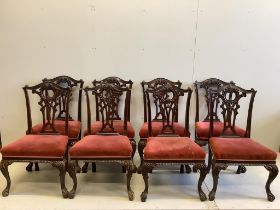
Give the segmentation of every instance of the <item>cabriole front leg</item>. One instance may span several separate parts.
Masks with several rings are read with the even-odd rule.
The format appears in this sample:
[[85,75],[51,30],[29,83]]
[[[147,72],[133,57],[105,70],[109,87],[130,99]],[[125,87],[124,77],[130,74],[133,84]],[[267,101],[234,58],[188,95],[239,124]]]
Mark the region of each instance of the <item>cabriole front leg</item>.
[[143,159],[143,151],[146,145],[146,140],[140,139],[139,143],[138,144],[138,152],[141,159],[141,162],[139,167],[138,168],[137,173],[140,174],[141,174]]
[[213,187],[209,194],[209,200],[212,201],[215,199],[215,194],[217,189],[219,174],[221,170],[225,170],[227,167],[227,165],[222,163],[217,163],[215,164],[211,163],[213,164],[212,167],[213,184]]
[[8,169],[8,166],[14,162],[7,160],[2,160],[0,164],[0,169],[7,182],[7,184],[5,188],[2,193],[2,196],[5,197],[9,195],[10,185],[11,187],[11,182]]
[[60,182],[61,186],[62,194],[64,198],[68,198],[68,191],[65,185],[65,178],[66,170],[65,168],[66,166],[64,161],[54,161],[51,163],[53,167],[55,167],[59,170],[60,174],[59,173],[60,178]]
[[147,163],[143,162],[142,165],[142,174],[145,185],[145,188],[143,192],[142,192],[140,197],[142,202],[145,202],[147,198],[148,190],[149,186],[148,185],[148,178],[149,178],[148,174],[155,166],[155,164]]
[[135,168],[135,166],[133,162],[134,161],[125,161],[124,160],[123,165],[126,168],[127,172],[127,189],[128,197],[130,201],[134,200],[134,193],[131,188],[130,182],[131,182],[132,175]]
[[275,197],[272,193],[270,189],[270,186],[272,182],[276,177],[278,174],[278,167],[274,164],[269,164],[271,165],[267,165],[263,166],[269,171],[269,176],[265,186],[268,201],[274,201]]
[[74,160],[72,160],[68,162],[68,165],[67,170],[69,174],[73,181],[73,186],[71,190],[68,195],[68,198],[72,199],[73,198],[74,198],[77,187],[77,183],[76,170],[76,161]]
[[205,201],[207,198],[206,194],[203,192],[202,188],[202,184],[207,174],[207,168],[205,164],[206,163],[197,163],[199,164],[195,164],[193,168],[197,171],[198,169],[200,172],[200,174],[198,182],[198,190],[199,196],[201,201]]

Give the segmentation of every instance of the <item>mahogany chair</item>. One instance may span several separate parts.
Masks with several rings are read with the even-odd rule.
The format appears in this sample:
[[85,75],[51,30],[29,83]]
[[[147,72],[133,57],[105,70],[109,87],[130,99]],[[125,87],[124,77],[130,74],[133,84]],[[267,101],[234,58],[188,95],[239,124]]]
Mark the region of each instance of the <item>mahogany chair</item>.
[[[143,151],[146,145],[148,136],[148,111],[146,90],[149,89],[155,89],[159,87],[164,86],[168,84],[171,84],[175,86],[180,88],[182,84],[180,81],[174,82],[164,78],[157,78],[148,82],[142,81],[141,84],[143,93],[144,113],[144,122],[141,127],[139,132],[140,140],[138,143],[138,152],[140,156],[141,160],[141,164],[138,168],[138,173],[141,173],[143,158]],[[158,135],[161,131],[163,127],[162,126],[162,114],[157,100],[154,100],[154,108],[156,113],[152,121],[153,126],[152,127],[152,133],[154,136]],[[181,136],[186,136],[185,130],[184,126],[180,125],[178,122],[178,113],[177,113],[174,120],[174,128],[176,133]],[[186,170],[186,174],[191,172],[191,168],[187,165],[185,166]],[[181,165],[180,169],[180,173],[184,173],[184,165]]]
[[[134,139],[135,133],[135,131],[130,121],[130,111],[131,95],[131,91],[133,83],[130,79],[127,81],[117,77],[112,76],[106,78],[102,80],[94,80],[92,83],[94,87],[104,83],[107,84],[111,84],[119,87],[124,89],[123,95],[125,95],[124,106],[125,111],[127,119],[127,136],[130,140],[133,147],[133,151],[132,156],[133,159],[136,149],[136,143]],[[124,135],[124,121],[121,117],[121,113],[119,113],[119,111],[120,107],[118,106],[113,112],[111,117],[114,122],[113,125],[116,132],[122,135]],[[100,120],[99,104],[99,100],[95,100],[96,104],[96,121],[91,124],[91,130],[92,134],[96,134],[97,133],[101,130],[102,126],[102,122]],[[82,168],[82,172],[86,174],[88,167],[88,163],[86,162]],[[92,164],[92,171],[96,173],[96,165],[93,161]],[[84,134],[85,136],[89,134],[87,129]],[[125,167],[123,167],[123,171],[125,174]]]
[[[50,79],[43,79],[43,82],[52,82],[64,88],[70,87],[71,91],[69,106],[68,127],[69,130],[68,135],[68,146],[71,146],[81,138],[81,116],[82,94],[82,90],[84,82],[83,80],[76,80],[71,77],[63,75],[64,76],[58,76],[54,78]],[[58,99],[58,109],[59,109],[54,122],[54,126],[59,133],[65,135],[65,130],[64,130],[66,118],[66,100],[65,96],[60,96]],[[44,124],[40,123],[32,126],[31,133],[27,130],[27,134],[39,134]],[[30,172],[32,169],[33,164],[32,162],[27,165],[26,170]],[[73,109],[77,109],[76,113],[77,117],[75,118],[72,117],[71,112],[75,110]],[[35,163],[35,171],[39,171],[38,163]],[[78,167],[77,170],[80,171],[80,167]],[[72,100],[78,100],[77,101]],[[75,107],[74,105],[75,102]]]
[[[200,171],[200,175],[198,183],[198,189],[200,200],[204,202],[207,198],[201,187],[207,173],[206,169],[205,160],[206,152],[190,138],[189,127],[189,114],[190,100],[192,91],[190,88],[186,89],[182,89],[174,85],[168,83],[166,85],[146,90],[148,109],[148,137],[146,146],[144,149],[144,153],[142,167],[142,174],[145,184],[145,188],[141,195],[141,201],[145,203],[148,192],[148,173],[155,167],[159,165],[174,164],[194,165],[194,167]],[[186,110],[184,115],[185,117],[185,124],[184,131],[185,135],[183,137],[177,134],[175,130],[175,120],[178,115],[178,102],[180,97],[186,97],[186,104],[184,104]],[[151,105],[151,101],[157,100],[159,110],[162,116],[162,129],[158,135],[153,134],[153,129]]]
[[[196,97],[196,105],[195,128],[195,142],[201,146],[207,145],[209,143],[210,131],[210,91],[214,91],[223,86],[230,83],[215,78],[211,78],[200,82],[196,81],[194,84],[194,86]],[[217,97],[215,100],[214,98],[213,109],[213,136],[220,136],[223,130],[224,124],[219,118],[218,114],[219,105],[220,101]],[[206,117],[202,120],[200,120],[200,112],[203,102],[206,106]],[[212,156],[211,150],[209,148],[208,163],[207,169],[209,173],[211,168]],[[245,136],[245,130],[237,126],[236,127],[237,133],[241,136]],[[238,174],[247,172],[245,166],[239,166],[236,173]]]
[[[62,194],[64,198],[68,198],[68,192],[65,186],[65,170],[67,158],[66,159],[68,139],[67,135],[68,133],[68,107],[70,92],[70,88],[63,88],[53,83],[48,82],[44,82],[31,87],[27,86],[23,88],[25,94],[27,111],[28,127],[28,134],[6,145],[1,149],[2,159],[0,166],[1,171],[7,181],[7,185],[2,194],[4,196],[8,196],[11,184],[8,168],[9,165],[15,162],[34,162],[49,163],[60,171],[60,179]],[[42,116],[42,127],[39,134],[32,134],[32,118],[31,109],[30,98],[35,100],[36,97]],[[63,96],[65,99],[65,109],[66,117],[64,125],[64,135],[61,135],[54,125],[54,117],[58,109],[58,99]]]
[[[211,93],[211,112],[212,114],[210,118],[210,135],[214,134],[214,114],[215,110],[214,106],[215,100],[220,100],[219,106],[221,109],[221,113],[224,125],[221,135],[218,137],[212,136],[209,141],[210,148],[213,154],[212,167],[213,187],[209,195],[209,200],[214,200],[216,191],[217,189],[219,174],[221,170],[225,170],[230,165],[264,166],[269,172],[269,176],[265,187],[268,201],[273,201],[275,197],[270,190],[270,185],[277,175],[278,171],[276,164],[277,153],[259,143],[258,141],[250,137],[252,112],[254,99],[256,92],[254,89],[246,90],[239,87],[231,83],[221,87],[217,90]],[[248,106],[247,121],[245,135],[240,136],[236,128],[236,120],[238,120],[240,109],[240,104],[247,104],[243,101],[247,98]]]
[[[87,105],[87,113],[88,121],[87,126],[89,133],[72,147],[70,148],[69,153],[70,155],[69,160],[68,171],[74,182],[73,188],[69,194],[69,198],[73,198],[77,187],[77,182],[75,166],[75,161],[81,160],[87,162],[102,162],[109,163],[113,162],[118,163],[126,168],[127,172],[127,188],[129,200],[134,200],[134,194],[130,186],[130,182],[132,175],[132,173],[136,171],[136,166],[134,165],[132,157],[133,153],[133,148],[132,143],[127,136],[127,118],[126,109],[124,109],[124,122],[123,127],[124,134],[122,135],[118,133],[114,127],[114,121],[112,117],[115,113],[115,111],[119,105],[120,99],[124,91],[129,91],[130,89],[126,87],[121,87],[106,83],[102,83],[91,88],[87,87],[85,89]],[[100,113],[102,125],[98,133],[94,134],[92,133],[90,95],[95,97],[98,102],[98,112]]]

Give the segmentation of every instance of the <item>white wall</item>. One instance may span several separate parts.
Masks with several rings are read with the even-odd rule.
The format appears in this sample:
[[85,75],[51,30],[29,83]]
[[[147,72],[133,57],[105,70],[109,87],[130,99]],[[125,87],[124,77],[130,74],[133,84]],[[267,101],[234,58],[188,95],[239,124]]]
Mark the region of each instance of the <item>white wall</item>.
[[[157,77],[165,77],[170,79],[183,81],[185,87],[192,84],[196,80],[201,80],[211,77],[217,77],[227,81],[232,80],[244,88],[249,88],[253,87],[258,90],[253,113],[252,136],[277,151],[280,143],[279,139],[280,97],[275,93],[279,87],[278,81],[280,60],[280,31],[279,27],[280,15],[280,2],[265,0],[214,0],[210,1],[188,0],[50,0],[0,0],[0,61],[1,83],[2,87],[0,91],[0,125],[4,144],[23,135],[26,129],[26,116],[24,96],[21,88],[26,84],[32,85],[38,83],[44,76],[49,78],[59,75],[66,74],[78,79],[83,78],[88,85],[93,79],[100,79],[113,75],[134,81],[134,85],[132,101],[132,121],[137,131],[143,120],[142,96],[139,83],[143,80],[150,80]],[[194,107],[190,108],[194,118]]]

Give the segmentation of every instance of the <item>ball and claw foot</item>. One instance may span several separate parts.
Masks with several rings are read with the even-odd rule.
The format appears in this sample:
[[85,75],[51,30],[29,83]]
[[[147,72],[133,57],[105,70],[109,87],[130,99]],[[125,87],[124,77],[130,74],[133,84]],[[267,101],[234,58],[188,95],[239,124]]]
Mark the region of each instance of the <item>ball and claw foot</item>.
[[207,197],[205,193],[204,192],[200,192],[199,195],[201,201],[206,201],[207,199]]
[[31,172],[32,170],[33,163],[29,163],[26,167],[26,171]]
[[9,194],[9,190],[8,189],[4,189],[2,193],[3,198],[4,197],[7,197]]
[[189,165],[185,165],[186,173],[188,174],[192,172],[192,170],[190,166]]
[[68,198],[71,199],[73,199],[75,195],[75,191],[73,190],[71,190],[68,194]]
[[211,191],[209,194],[209,200],[212,201],[215,199],[215,192]]
[[147,197],[147,193],[146,192],[142,192],[141,196],[139,197],[141,197],[141,201],[144,202],[146,202]]
[[237,171],[236,174],[246,173],[247,170],[245,166],[239,166]]
[[128,195],[129,201],[133,201],[134,199],[134,192],[130,190],[129,192],[128,190]]
[[67,190],[65,189],[63,190],[62,191],[63,198],[68,198],[68,194],[69,194]]
[[268,193],[267,196],[267,200],[271,202],[275,200],[275,196],[271,193]]

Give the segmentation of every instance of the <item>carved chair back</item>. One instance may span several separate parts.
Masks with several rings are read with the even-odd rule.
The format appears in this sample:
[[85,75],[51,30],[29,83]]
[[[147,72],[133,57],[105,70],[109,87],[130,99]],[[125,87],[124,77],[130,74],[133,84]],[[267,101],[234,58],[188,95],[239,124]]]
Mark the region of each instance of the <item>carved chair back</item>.
[[157,103],[158,111],[153,114],[157,116],[159,112],[162,118],[162,129],[159,136],[179,136],[174,129],[174,123],[178,118],[178,114],[179,98],[186,96],[185,123],[185,136],[190,136],[189,127],[189,114],[190,102],[192,91],[190,88],[186,89],[183,89],[177,86],[170,83],[166,83],[165,85],[159,86],[155,88],[150,88],[146,89],[145,93],[147,101],[148,109],[148,132],[149,136],[152,136],[152,118],[151,101]]
[[219,103],[219,106],[224,125],[223,131],[221,136],[226,137],[242,137],[237,134],[235,127],[236,125],[236,120],[240,110],[240,104],[245,97],[249,97],[247,117],[246,129],[244,138],[250,138],[251,130],[251,124],[253,104],[256,92],[254,89],[246,90],[242,88],[237,86],[232,82],[228,84],[220,87],[216,90],[210,92],[210,102],[211,100],[210,107],[211,112],[210,119],[210,137],[213,136],[213,123],[215,119],[214,116],[215,108],[215,104],[218,99]]
[[[55,129],[54,122],[56,118],[56,115],[59,110],[59,99],[64,97],[65,103],[65,131],[65,135],[68,135],[68,128],[69,106],[69,102],[71,91],[70,87],[64,88],[56,84],[51,82],[46,81],[34,86],[24,86],[23,88],[26,100],[27,114],[28,127],[27,134],[32,134],[32,116],[31,111],[30,98],[32,94],[37,96],[39,108],[42,115],[42,123],[43,125],[41,129],[40,134],[58,134],[59,132]],[[32,99],[36,99],[33,96]]]
[[[82,90],[84,82],[83,80],[76,80],[71,77],[62,75],[64,76],[60,76],[50,79],[43,79],[43,82],[52,82],[64,88],[70,87],[71,91],[71,93],[69,101],[71,102],[73,95],[78,95],[78,104],[77,109],[78,121],[81,121],[81,114],[82,94]],[[65,120],[66,116],[66,100],[65,96],[62,96],[58,98],[58,104],[59,111],[57,114],[56,119],[63,120]],[[73,120],[72,116],[70,114],[70,110],[68,118],[69,120]]]
[[[210,78],[200,82],[196,81],[194,84],[195,91],[196,97],[196,114],[195,121],[198,122],[200,113],[199,114],[200,103],[199,96],[201,96],[202,95],[205,100],[207,109],[207,114],[203,121],[210,121],[210,91],[212,91],[213,92],[218,90],[218,88],[219,88],[230,83],[223,81],[219,79],[214,78]],[[214,122],[215,121],[220,121],[220,120],[217,114],[218,110],[219,102],[218,98],[214,99],[213,108],[212,113]]]
[[[182,84],[180,81],[174,82],[164,78],[157,78],[148,82],[142,81],[141,84],[143,93],[144,111],[144,122],[147,122],[148,115],[147,96],[146,92],[149,88],[149,90],[156,89],[162,86],[164,86],[170,84],[178,87],[179,88],[180,88]],[[153,102],[155,113],[156,113],[153,119],[153,121],[161,121],[163,117],[161,111],[159,107],[159,101],[155,100]],[[176,115],[174,120],[176,121],[174,122],[178,122],[178,115]],[[178,111],[179,110],[175,111],[178,112]]]
[[[94,80],[92,83],[94,87],[101,84],[109,84],[123,88],[126,93],[124,104],[124,108],[126,111],[127,122],[128,121],[130,121],[130,109],[131,95],[131,91],[133,83],[131,80],[126,81],[118,77],[110,76],[112,77],[108,77],[102,80]],[[116,106],[114,111],[113,111],[111,116],[112,118],[112,120],[121,120],[120,114],[119,111],[119,106]],[[98,98],[95,98],[96,102],[96,121],[99,121],[100,119],[100,115],[99,106],[100,100],[99,102]],[[120,104],[119,101],[118,104]]]
[[[98,105],[97,109],[98,113],[100,116],[101,120],[99,119],[102,123],[102,126],[98,134],[117,134],[113,126],[113,122],[115,118],[116,114],[116,110],[118,109],[120,101],[121,96],[128,91],[130,91],[131,90],[127,87],[116,86],[116,85],[105,83],[100,83],[100,84],[93,87],[92,88],[88,87],[85,88],[86,97],[87,105],[88,125],[87,123],[89,134],[91,134],[92,133],[91,128],[91,102],[90,95],[94,96],[95,99],[99,101],[96,104]],[[124,118],[124,134],[122,135],[127,135],[127,110],[124,108],[123,114]],[[124,95],[128,96],[128,94]]]

